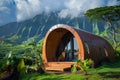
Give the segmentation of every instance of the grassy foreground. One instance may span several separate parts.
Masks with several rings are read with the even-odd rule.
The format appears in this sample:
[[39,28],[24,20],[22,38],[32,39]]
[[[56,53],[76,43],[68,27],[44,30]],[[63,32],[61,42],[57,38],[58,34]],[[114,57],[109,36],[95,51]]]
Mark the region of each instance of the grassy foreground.
[[50,74],[46,73],[45,74],[33,73],[29,74],[21,75],[20,80],[120,80],[120,60],[118,61],[117,61],[114,63],[103,63],[103,65],[97,68],[93,69],[89,69],[88,71],[88,75],[84,76],[82,73],[82,71],[78,72],[79,73],[64,74],[58,74],[60,75],[56,74],[52,74],[48,73]]

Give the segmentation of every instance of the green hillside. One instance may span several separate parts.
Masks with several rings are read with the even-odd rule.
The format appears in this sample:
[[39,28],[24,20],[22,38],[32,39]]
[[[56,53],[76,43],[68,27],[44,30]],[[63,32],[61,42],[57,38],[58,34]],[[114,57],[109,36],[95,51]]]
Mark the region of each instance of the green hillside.
[[61,18],[56,14],[58,13],[44,14],[45,13],[38,15],[34,17],[31,19],[25,21],[19,22],[15,22],[11,23],[1,26],[0,27],[0,38],[4,40],[6,42],[14,44],[19,44],[28,39],[32,37],[37,37],[39,40],[43,38],[49,29],[53,26],[57,24],[66,24],[72,26],[76,28],[78,28],[91,32],[96,33],[95,30],[93,30],[95,26],[99,29],[100,32],[104,30],[104,23],[100,22],[102,23],[98,22],[100,23],[94,21],[92,24],[89,22],[88,18],[84,17],[79,17],[70,19],[72,18],[69,17],[65,18]]

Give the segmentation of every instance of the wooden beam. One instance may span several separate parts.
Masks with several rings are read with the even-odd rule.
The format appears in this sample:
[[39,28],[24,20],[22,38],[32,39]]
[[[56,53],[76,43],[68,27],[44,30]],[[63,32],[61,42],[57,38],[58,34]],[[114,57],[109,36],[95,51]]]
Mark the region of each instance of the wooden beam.
[[74,40],[72,36],[70,40],[71,47],[72,59],[74,59]]

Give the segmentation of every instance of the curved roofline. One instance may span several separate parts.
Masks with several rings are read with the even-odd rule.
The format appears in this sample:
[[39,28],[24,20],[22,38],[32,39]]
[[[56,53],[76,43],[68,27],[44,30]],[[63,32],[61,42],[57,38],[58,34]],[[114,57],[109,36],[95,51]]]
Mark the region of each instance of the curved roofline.
[[46,56],[46,44],[44,43],[46,43],[49,36],[49,34],[50,34],[57,29],[61,28],[64,29],[65,29],[72,33],[76,40],[78,45],[78,50],[79,48],[78,53],[79,54],[78,57],[79,59],[84,60],[84,47],[83,42],[80,36],[79,37],[79,33],[72,27],[67,25],[62,24],[58,24],[56,25],[49,29],[49,30],[46,35],[44,40],[43,51],[43,55],[45,59],[44,60],[45,64],[46,63],[48,62]]

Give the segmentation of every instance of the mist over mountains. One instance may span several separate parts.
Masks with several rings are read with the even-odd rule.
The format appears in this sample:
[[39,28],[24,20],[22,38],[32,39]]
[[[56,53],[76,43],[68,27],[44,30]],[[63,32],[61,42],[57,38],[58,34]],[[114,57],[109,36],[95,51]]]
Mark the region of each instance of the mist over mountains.
[[39,15],[43,13],[48,14],[52,12],[59,12],[57,13],[60,18],[72,17],[71,18],[79,17],[83,16],[86,11],[90,9],[96,8],[97,7],[110,6],[120,4],[116,1],[118,0],[56,0],[58,1],[54,0],[0,0],[0,25],[2,25],[12,22],[20,22],[26,20],[31,19],[37,15]]
[[91,23],[89,22],[88,18],[84,17],[70,18],[71,17],[63,18],[59,18],[57,13],[53,12],[48,15],[44,14],[45,13],[35,16],[34,18],[20,22],[14,22],[1,26],[0,27],[0,37],[5,40],[9,42],[18,43],[20,43],[27,40],[28,39],[32,37],[36,37],[40,39],[44,38],[45,35],[49,29],[53,26],[57,24],[66,24],[74,27],[77,28],[85,30],[91,32],[93,31],[93,27],[96,26],[98,27],[100,31],[103,31],[104,29],[104,24],[103,22],[99,23],[95,22]]

